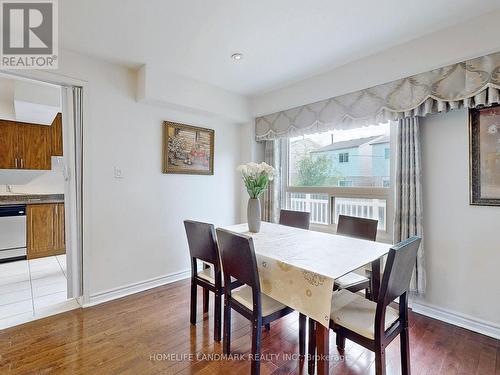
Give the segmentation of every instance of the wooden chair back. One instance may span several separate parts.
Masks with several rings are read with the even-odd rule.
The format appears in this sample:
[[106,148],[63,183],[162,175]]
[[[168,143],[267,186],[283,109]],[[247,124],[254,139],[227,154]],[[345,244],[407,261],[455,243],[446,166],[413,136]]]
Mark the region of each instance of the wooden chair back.
[[343,215],[339,215],[337,227],[337,234],[338,234],[355,238],[376,241],[377,232],[378,220],[369,219]]
[[185,220],[184,224],[187,237],[190,254],[193,268],[196,273],[196,259],[212,264],[216,273],[220,268],[220,261],[218,248],[215,233],[215,229],[213,224],[206,223],[189,220]]
[[[225,286],[231,285],[229,277],[233,277],[239,281],[251,287],[254,295],[257,294],[260,296],[260,283],[258,274],[256,257],[252,238],[247,236],[229,231],[224,229],[218,228],[217,233],[222,263],[222,267],[224,272]],[[225,288],[230,291],[230,286]],[[254,299],[254,305],[256,300]]]
[[385,307],[398,297],[404,295],[408,292],[413,271],[416,262],[417,254],[421,241],[421,237],[414,236],[395,245],[390,249],[385,266],[378,301],[378,305],[385,309]]
[[280,210],[280,217],[279,224],[292,227],[303,229],[309,229],[310,225],[310,212],[304,212],[288,210]]

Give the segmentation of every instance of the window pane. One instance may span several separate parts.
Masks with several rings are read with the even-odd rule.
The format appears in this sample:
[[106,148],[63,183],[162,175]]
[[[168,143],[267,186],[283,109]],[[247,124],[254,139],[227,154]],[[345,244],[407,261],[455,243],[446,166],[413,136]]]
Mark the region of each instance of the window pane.
[[389,124],[382,124],[349,130],[338,130],[292,138],[289,144],[289,185],[294,186],[326,186],[349,187],[387,187],[390,180],[390,129]]
[[336,225],[338,222],[338,217],[340,214],[344,215],[367,218],[378,220],[378,230],[386,230],[386,200],[380,199],[349,198],[336,197],[334,199],[334,221]]
[[311,194],[291,192],[287,193],[286,208],[290,210],[306,212],[310,212],[311,215],[310,220],[311,223],[322,224],[329,224],[329,208],[328,210],[329,202],[328,195],[324,194]]

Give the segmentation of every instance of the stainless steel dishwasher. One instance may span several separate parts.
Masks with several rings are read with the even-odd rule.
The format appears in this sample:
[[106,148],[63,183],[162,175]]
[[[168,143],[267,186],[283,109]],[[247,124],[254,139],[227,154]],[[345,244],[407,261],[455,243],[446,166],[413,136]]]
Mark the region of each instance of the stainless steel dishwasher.
[[0,263],[22,259],[26,259],[27,252],[26,247],[27,234],[26,233],[26,206],[16,204],[14,205],[10,205],[0,206]]

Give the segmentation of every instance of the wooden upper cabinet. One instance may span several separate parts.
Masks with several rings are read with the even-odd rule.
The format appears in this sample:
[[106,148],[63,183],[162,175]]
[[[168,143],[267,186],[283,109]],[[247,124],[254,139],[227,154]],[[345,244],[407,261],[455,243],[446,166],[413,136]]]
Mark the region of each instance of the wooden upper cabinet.
[[52,126],[22,123],[12,121],[0,120],[0,169],[20,169],[51,170],[52,138]]
[[12,121],[0,120],[0,169],[10,169],[21,168],[18,164],[17,154],[18,132],[17,127],[17,123]]
[[58,113],[55,118],[51,126],[51,138],[52,156],[63,156],[63,144],[62,121],[62,114]]
[[56,204],[39,204],[27,205],[27,255],[28,259],[64,254],[65,250],[64,233],[65,229],[64,224],[64,203],[58,203]]
[[18,152],[20,159],[20,166],[22,169],[41,170],[51,170],[51,126],[28,124],[19,124],[19,135]]

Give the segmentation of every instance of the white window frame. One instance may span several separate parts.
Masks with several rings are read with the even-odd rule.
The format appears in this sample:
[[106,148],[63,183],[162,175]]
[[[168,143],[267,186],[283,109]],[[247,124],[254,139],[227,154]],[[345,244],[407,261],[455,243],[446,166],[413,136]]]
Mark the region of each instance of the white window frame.
[[[352,181],[353,180],[339,180],[338,183],[338,187],[352,187]],[[344,186],[341,185],[343,184]],[[351,186],[349,186],[350,184]]]
[[281,170],[282,184],[282,199],[281,204],[282,208],[289,207],[288,197],[290,193],[323,194],[329,196],[328,204],[330,216],[330,224],[319,224],[311,223],[311,229],[322,232],[332,233],[336,233],[337,227],[332,217],[334,213],[333,205],[335,197],[348,198],[382,199],[386,201],[386,226],[385,230],[378,230],[377,241],[393,243],[394,200],[395,172],[395,160],[396,132],[392,123],[390,126],[390,147],[391,151],[390,164],[390,188],[376,187],[337,187],[333,186],[325,187],[304,187],[290,186],[288,173],[289,169],[289,139],[282,143],[282,166]]
[[339,159],[339,163],[348,163],[349,161],[349,152],[340,152],[338,155]]

